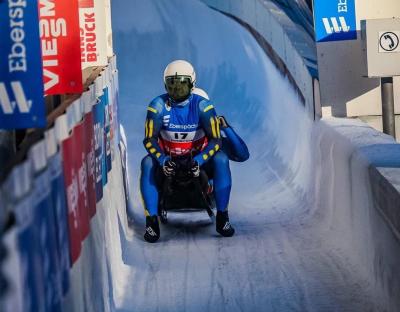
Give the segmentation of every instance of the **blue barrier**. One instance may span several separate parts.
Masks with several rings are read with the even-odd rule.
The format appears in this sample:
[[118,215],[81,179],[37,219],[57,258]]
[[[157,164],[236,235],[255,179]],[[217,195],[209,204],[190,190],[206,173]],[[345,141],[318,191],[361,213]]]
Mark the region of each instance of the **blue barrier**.
[[61,155],[58,151],[49,161],[49,167],[51,178],[51,194],[52,204],[54,208],[54,213],[56,232],[56,245],[59,264],[59,271],[62,295],[66,294],[70,286],[69,282],[70,256],[68,235],[67,206],[66,200],[64,179],[62,171]]
[[43,276],[45,288],[44,296],[46,311],[59,311],[61,308],[61,286],[59,273],[60,269],[57,252],[56,233],[54,210],[52,204],[50,181],[50,170],[46,170],[36,177],[34,181],[33,192],[34,205],[33,209],[35,214],[35,226],[38,231],[38,237],[39,249],[41,253],[41,262],[43,266]]
[[[17,171],[18,174],[11,174],[0,188],[0,194],[9,194],[1,200],[1,212],[8,210],[14,212],[16,223],[11,229],[16,233],[14,242],[10,239],[7,245],[14,244],[11,248],[16,251],[13,255],[18,260],[13,262],[17,272],[9,272],[19,287],[12,288],[11,295],[4,300],[0,298],[0,304],[4,303],[5,311],[62,311],[63,298],[68,294],[72,286],[70,278],[72,264],[70,257],[71,243],[69,233],[69,222],[64,168],[63,164],[68,159],[62,159],[61,146],[69,138],[68,130],[51,129],[46,132],[46,140],[42,140],[31,147],[28,153],[29,159],[20,165],[24,170]],[[117,76],[108,72],[106,76],[109,81],[102,79],[102,83],[96,83],[96,87],[105,92],[98,98],[85,96],[83,101],[91,101],[88,106],[93,114],[93,121],[89,123],[95,131],[95,145],[88,145],[89,153],[95,154],[96,194],[97,203],[103,196],[103,189],[107,182],[107,173],[112,167],[112,152],[119,136],[119,124],[116,118],[117,114],[116,100],[117,96],[116,81],[111,80]],[[21,307],[14,306],[15,298],[21,298]],[[50,143],[47,133],[53,131],[52,135],[54,143]],[[73,121],[74,127],[81,122],[80,117]],[[74,153],[64,153],[65,157],[72,157]],[[66,116],[61,116],[63,120],[67,120]],[[15,189],[15,194],[9,191]],[[9,297],[9,302],[4,301]]]
[[15,205],[15,210],[14,208],[16,218],[18,235],[18,247],[20,255],[20,261],[22,293],[23,304],[24,311],[44,311],[45,303],[44,291],[45,287],[44,282],[44,271],[39,241],[39,232],[36,226],[35,221],[39,212],[39,209],[32,209],[32,202],[35,200],[32,192]]
[[96,179],[96,198],[98,203],[103,197],[103,181],[104,177],[103,173],[104,169],[103,165],[104,163],[103,159],[104,149],[104,136],[103,132],[104,124],[104,108],[103,104],[100,99],[93,109],[94,116],[95,142],[95,157]]

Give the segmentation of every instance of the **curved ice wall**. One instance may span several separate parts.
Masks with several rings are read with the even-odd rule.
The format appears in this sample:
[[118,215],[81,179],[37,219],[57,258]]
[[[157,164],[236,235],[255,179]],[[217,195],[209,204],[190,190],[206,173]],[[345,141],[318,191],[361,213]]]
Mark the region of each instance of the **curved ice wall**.
[[[398,286],[399,245],[387,225],[375,208],[368,177],[368,164],[360,158],[351,142],[332,128],[341,128],[351,132],[355,125],[352,121],[334,126],[326,122],[313,123],[309,105],[304,106],[289,82],[278,70],[248,31],[231,19],[194,0],[144,1],[113,0],[114,43],[119,65],[121,94],[120,116],[128,137],[130,176],[133,193],[133,210],[134,224],[139,224],[130,244],[122,239],[122,257],[128,273],[124,274],[115,298],[127,310],[155,310],[163,304],[165,310],[176,310],[181,293],[179,287],[201,272],[201,284],[214,286],[214,271],[210,268],[224,260],[224,270],[239,281],[250,279],[252,272],[246,271],[251,266],[257,269],[254,289],[238,289],[222,283],[231,303],[256,310],[261,302],[276,304],[277,310],[319,310],[323,307],[363,310],[367,307],[374,310],[390,310],[391,303],[400,300],[395,296]],[[237,258],[247,264],[243,270],[237,270],[232,257],[219,252],[220,242],[212,237],[187,233],[163,232],[174,238],[163,242],[163,256],[169,260],[161,262],[157,248],[148,247],[142,240],[143,208],[139,198],[138,183],[140,160],[146,154],[142,145],[146,107],[154,97],[164,92],[162,74],[166,64],[175,59],[186,59],[194,64],[198,77],[197,85],[208,92],[220,115],[225,115],[233,126],[249,145],[251,159],[243,164],[232,163],[233,185],[230,213],[241,235],[225,247],[230,251],[242,251],[237,245],[246,245],[248,256]],[[167,273],[171,270],[176,274],[168,294],[156,292],[158,301],[153,302],[141,295],[143,290],[156,291],[156,284],[149,282],[148,276],[156,276],[159,284],[171,283]],[[292,62],[294,76],[304,70],[305,63],[287,49],[285,62]],[[185,301],[182,310],[196,307],[201,310],[207,299],[198,297],[196,302]],[[203,247],[207,252],[211,266],[194,260]],[[300,78],[295,82],[307,84],[307,102],[312,101],[312,84]],[[252,226],[262,232],[262,247],[251,233]],[[268,282],[276,283],[277,291],[264,296]],[[271,45],[278,50],[285,46],[285,42],[273,41]],[[178,258],[188,269],[184,272],[174,264]],[[290,282],[275,275],[277,265]],[[378,141],[376,133],[365,134]],[[365,125],[358,124],[359,129],[365,129]],[[221,302],[214,298],[217,308]],[[162,269],[154,274],[154,267]],[[187,265],[193,260],[194,266]]]
[[[143,127],[147,106],[154,97],[165,92],[162,79],[163,70],[168,63],[175,59],[185,59],[192,62],[197,72],[197,85],[207,91],[215,105],[218,114],[225,115],[233,126],[249,145],[251,160],[245,164],[232,164],[234,185],[231,205],[255,209],[271,209],[263,204],[266,190],[271,191],[266,184],[271,178],[271,171],[293,185],[293,190],[298,191],[307,183],[308,157],[301,156],[309,152],[309,137],[311,122],[307,117],[302,104],[288,82],[278,71],[254,39],[243,27],[217,12],[212,11],[199,1],[131,1],[113,0],[114,38],[120,71],[121,97],[121,121],[126,129],[130,150],[131,182],[137,190],[140,160],[146,153],[142,147]],[[134,198],[136,208],[141,204],[135,191]],[[116,12],[125,12],[117,17]]]

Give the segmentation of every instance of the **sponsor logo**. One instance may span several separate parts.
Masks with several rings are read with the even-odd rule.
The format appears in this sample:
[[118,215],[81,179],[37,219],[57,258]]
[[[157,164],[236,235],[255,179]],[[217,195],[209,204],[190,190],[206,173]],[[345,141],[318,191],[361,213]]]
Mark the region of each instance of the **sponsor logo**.
[[14,95],[15,101],[11,101],[8,93],[6,87],[5,83],[0,83],[0,106],[5,114],[13,114],[17,106],[20,113],[29,113],[32,106],[32,101],[26,98],[24,90],[20,81],[15,81],[11,83],[11,87],[13,95]]
[[101,182],[102,178],[102,160],[103,154],[102,149],[103,131],[103,130],[100,123],[96,123],[94,126],[94,133],[95,155],[95,165],[96,179],[95,177],[96,183],[97,183]]
[[85,159],[85,155],[83,152],[82,157],[82,165],[78,170],[78,175],[79,181],[78,179],[79,185],[79,192],[83,194],[84,202],[85,207],[89,206],[88,205],[87,182],[87,169]]
[[174,129],[189,130],[189,129],[192,130],[197,128],[198,126],[197,124],[185,125],[180,125],[172,124],[172,122],[169,126],[169,128]]
[[67,197],[69,205],[68,204],[69,211],[73,216],[74,223],[74,227],[77,228],[78,226],[78,207],[79,189],[79,185],[78,178],[75,172],[72,168],[72,180],[71,184],[67,186]]
[[170,115],[167,115],[163,117],[163,124],[166,128],[168,126],[170,119]]
[[228,222],[226,222],[223,228],[223,230],[229,230],[231,228],[231,224]]
[[67,37],[67,24],[65,18],[54,18],[56,15],[54,0],[40,0],[40,19],[39,24],[43,62],[43,71],[45,83],[44,87],[46,91],[55,86],[59,83],[60,79],[59,75],[54,71],[51,69],[59,65],[58,56],[59,58],[58,41],[58,37]]
[[355,0],[333,0],[329,1],[323,0],[314,0],[314,12],[316,41],[319,42],[328,41],[351,40],[357,39],[356,23]]
[[97,52],[97,47],[96,38],[97,40],[96,31],[96,21],[95,12],[85,13],[84,12],[83,17],[84,25],[80,28],[81,44],[81,61],[89,63],[92,62],[96,62],[98,53]]
[[330,22],[328,18],[323,18],[322,20],[327,34],[329,35],[335,33],[348,32],[352,29],[347,25],[346,19],[343,17],[339,17],[339,23],[337,18],[333,16],[330,20]]
[[9,1],[9,7],[10,29],[10,37],[12,41],[11,50],[9,54],[9,72],[12,73],[18,71],[22,72],[26,72],[27,70],[26,47],[24,41],[25,36],[24,9],[26,6],[26,1]]
[[151,236],[156,236],[157,235],[154,230],[150,227],[147,227],[146,229],[147,233]]
[[[21,72],[26,73],[28,68],[27,63],[26,46],[24,40],[26,36],[24,18],[26,5],[26,1],[20,1],[9,1],[10,34],[10,37],[12,41],[11,48],[8,55],[8,61],[9,73]],[[13,114],[17,106],[20,113],[29,113],[32,106],[32,101],[27,99],[21,81],[11,81],[11,90],[16,101],[11,101],[5,83],[0,83],[0,106],[5,114]]]

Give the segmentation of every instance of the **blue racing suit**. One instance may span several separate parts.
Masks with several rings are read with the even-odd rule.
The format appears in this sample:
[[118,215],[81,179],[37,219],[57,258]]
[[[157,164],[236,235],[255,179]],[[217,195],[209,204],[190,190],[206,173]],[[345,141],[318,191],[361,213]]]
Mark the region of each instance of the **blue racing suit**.
[[222,144],[222,149],[226,154],[230,160],[238,162],[242,162],[247,161],[250,155],[247,147],[244,141],[240,137],[233,129],[232,127],[228,126],[224,128],[221,128]]
[[213,104],[208,100],[196,94],[192,94],[186,101],[172,105],[167,93],[154,99],[148,107],[145,125],[145,138],[143,142],[148,154],[142,161],[141,168],[140,186],[145,209],[146,216],[153,216],[158,214],[158,190],[156,180],[157,172],[164,163],[171,156],[194,155],[194,159],[212,177],[217,210],[222,212],[228,208],[231,186],[231,175],[228,156],[221,150],[222,142],[220,127]]

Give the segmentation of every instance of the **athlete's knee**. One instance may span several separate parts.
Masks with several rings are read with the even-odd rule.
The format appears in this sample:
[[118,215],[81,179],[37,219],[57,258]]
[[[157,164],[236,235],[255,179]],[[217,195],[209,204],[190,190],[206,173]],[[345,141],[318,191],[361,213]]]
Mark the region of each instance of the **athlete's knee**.
[[141,162],[141,168],[142,172],[146,170],[149,170],[153,168],[154,165],[155,167],[155,163],[153,159],[150,155],[148,155],[144,157]]

